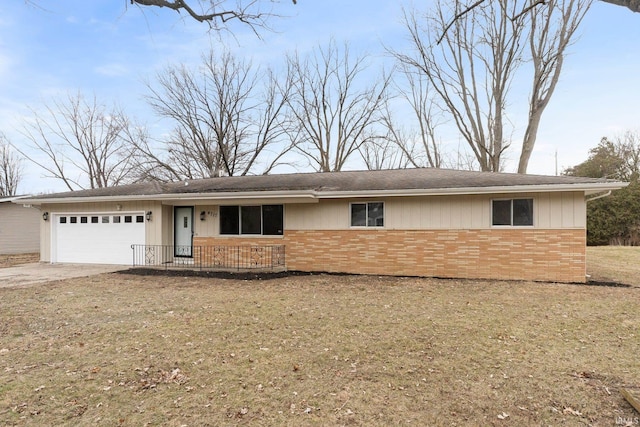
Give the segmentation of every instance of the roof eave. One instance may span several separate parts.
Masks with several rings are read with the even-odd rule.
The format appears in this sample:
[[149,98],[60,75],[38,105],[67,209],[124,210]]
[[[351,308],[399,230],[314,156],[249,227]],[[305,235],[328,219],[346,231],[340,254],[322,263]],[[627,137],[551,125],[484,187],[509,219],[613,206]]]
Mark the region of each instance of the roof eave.
[[409,189],[350,191],[294,190],[263,191],[204,193],[153,194],[145,195],[72,197],[56,198],[29,199],[28,203],[34,205],[72,203],[89,203],[123,201],[145,201],[178,202],[188,200],[207,202],[240,200],[241,199],[270,199],[300,203],[312,203],[318,199],[335,198],[426,196],[463,195],[538,193],[543,192],[583,192],[588,195],[611,190],[617,190],[625,187],[630,183],[620,182],[599,182],[597,183],[562,184],[519,185],[509,186],[471,187],[424,189]]
[[84,203],[94,203],[119,201],[123,202],[146,201],[156,201],[165,202],[190,200],[208,202],[219,200],[250,199],[271,199],[296,200],[301,203],[318,201],[316,197],[312,191],[257,191],[245,192],[240,191],[236,192],[212,193],[188,193],[166,194],[133,195],[125,196],[97,196],[81,197],[47,198],[30,200],[29,203],[36,205],[49,204]]
[[316,193],[318,198],[338,198],[371,197],[414,196],[435,196],[458,195],[476,195],[516,193],[516,194],[529,193],[552,192],[583,192],[587,195],[612,190],[617,190],[627,186],[630,183],[622,182],[606,182],[601,183],[573,184],[552,184],[505,186],[479,187],[444,188],[438,189],[416,189],[394,190],[349,191],[324,191]]

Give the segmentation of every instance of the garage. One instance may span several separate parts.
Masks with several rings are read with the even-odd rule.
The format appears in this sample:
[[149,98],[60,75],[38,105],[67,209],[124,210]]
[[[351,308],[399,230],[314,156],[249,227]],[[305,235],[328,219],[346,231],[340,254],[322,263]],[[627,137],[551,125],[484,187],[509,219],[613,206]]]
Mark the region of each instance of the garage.
[[51,262],[66,263],[120,264],[127,265],[132,263],[132,244],[145,244],[145,219],[144,212],[117,212],[119,213],[83,214],[74,213],[64,214],[53,215],[52,252]]

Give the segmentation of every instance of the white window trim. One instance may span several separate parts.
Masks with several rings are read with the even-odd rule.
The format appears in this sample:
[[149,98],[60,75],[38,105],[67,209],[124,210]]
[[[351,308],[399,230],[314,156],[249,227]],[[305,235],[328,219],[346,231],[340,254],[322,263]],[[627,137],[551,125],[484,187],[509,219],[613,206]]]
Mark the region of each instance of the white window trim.
[[[497,198],[491,199],[490,208],[490,222],[491,228],[498,228],[505,229],[503,228],[518,229],[528,229],[535,228],[536,222],[535,207],[536,203],[534,197],[513,197],[509,198]],[[513,200],[532,200],[532,225],[513,225]],[[511,225],[493,225],[493,201],[511,201],[510,207],[511,211],[510,213],[510,217]]]
[[[367,201],[349,202],[349,215],[348,219],[349,223],[349,228],[360,229],[381,229],[386,228],[387,221],[386,218],[386,209],[385,202],[378,200],[371,200]],[[384,224],[383,226],[371,226],[367,225],[368,219],[368,203],[381,203],[382,205],[383,220]],[[365,217],[365,226],[356,226],[351,224],[352,208],[353,204],[360,205],[364,204],[366,206]]]

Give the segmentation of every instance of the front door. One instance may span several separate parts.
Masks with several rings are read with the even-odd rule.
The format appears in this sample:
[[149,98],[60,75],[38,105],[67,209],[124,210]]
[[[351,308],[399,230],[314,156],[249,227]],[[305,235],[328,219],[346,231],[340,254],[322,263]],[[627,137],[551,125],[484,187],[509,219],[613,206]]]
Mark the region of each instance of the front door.
[[192,257],[193,234],[193,217],[194,207],[174,207],[174,251],[176,257]]

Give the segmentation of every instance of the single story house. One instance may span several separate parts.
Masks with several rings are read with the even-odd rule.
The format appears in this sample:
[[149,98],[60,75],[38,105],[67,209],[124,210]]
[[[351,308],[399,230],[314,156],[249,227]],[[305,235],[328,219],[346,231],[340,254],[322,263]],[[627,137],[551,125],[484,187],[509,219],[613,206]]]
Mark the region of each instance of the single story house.
[[0,255],[34,253],[40,252],[40,228],[41,216],[39,211],[35,209],[28,209],[15,203],[18,203],[27,196],[14,196],[10,197],[0,198]]
[[223,266],[220,256],[224,247],[250,247],[259,253],[263,247],[282,247],[287,270],[460,278],[512,279],[570,282],[584,282],[586,275],[586,204],[591,199],[601,197],[628,184],[619,181],[563,176],[546,176],[420,168],[416,169],[311,173],[211,178],[170,183],[144,183],[31,197],[24,202],[39,206],[42,213],[40,254],[42,261],[56,263],[95,263],[132,264],[132,247],[141,247],[149,262],[157,247],[172,248],[162,256],[168,263],[178,258],[186,263],[208,261]]

